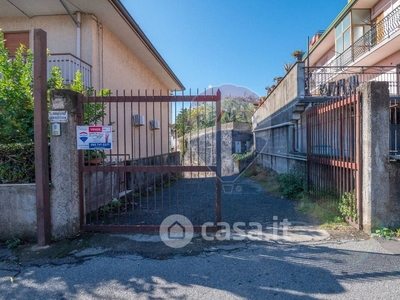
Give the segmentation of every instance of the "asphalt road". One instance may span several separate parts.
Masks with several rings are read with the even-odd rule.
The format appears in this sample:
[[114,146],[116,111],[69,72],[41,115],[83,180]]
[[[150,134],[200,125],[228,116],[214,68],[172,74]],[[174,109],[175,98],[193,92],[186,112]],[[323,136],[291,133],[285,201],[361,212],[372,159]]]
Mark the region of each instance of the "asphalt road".
[[[180,252],[175,255],[148,257],[137,253],[135,244],[120,251],[114,251],[112,244],[99,246],[72,251],[67,255],[62,257],[25,259],[16,257],[4,248],[0,251],[0,299],[398,299],[400,295],[400,256],[391,254],[375,238],[364,240],[326,240],[303,243],[286,243],[243,241],[206,245],[199,251]],[[400,242],[392,241],[390,245],[398,249]],[[153,242],[153,248],[162,247],[161,242]],[[33,253],[32,246],[27,246]],[[47,249],[35,251],[39,253]]]
[[[243,240],[207,241],[198,234],[187,246],[177,249],[167,247],[161,240],[159,235],[121,234],[85,234],[70,240],[66,239],[39,250],[34,244],[23,245],[12,251],[0,244],[0,299],[203,299],[378,299],[400,299],[400,241],[384,241],[352,231],[333,230],[328,232],[317,228],[308,217],[296,212],[292,201],[266,195],[260,187],[246,179],[234,182],[231,190],[227,190],[223,195],[223,220],[230,224],[237,222],[258,222],[262,224],[266,239],[254,240],[247,238]],[[280,221],[285,217],[296,226],[289,226],[287,237],[270,235],[274,215]]]

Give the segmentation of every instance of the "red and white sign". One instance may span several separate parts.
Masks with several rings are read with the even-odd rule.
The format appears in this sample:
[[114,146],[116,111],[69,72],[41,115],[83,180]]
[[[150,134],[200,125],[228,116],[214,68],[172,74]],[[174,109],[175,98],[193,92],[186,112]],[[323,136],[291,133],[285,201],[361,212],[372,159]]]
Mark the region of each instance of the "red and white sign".
[[77,150],[112,150],[112,126],[77,126]]

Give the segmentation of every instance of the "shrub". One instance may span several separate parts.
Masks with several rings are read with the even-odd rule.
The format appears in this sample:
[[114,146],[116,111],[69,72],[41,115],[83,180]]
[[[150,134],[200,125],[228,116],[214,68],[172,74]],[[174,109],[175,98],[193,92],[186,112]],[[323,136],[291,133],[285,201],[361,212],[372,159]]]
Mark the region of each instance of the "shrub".
[[34,147],[34,143],[20,144],[22,143],[13,143],[15,144],[0,145],[0,183],[30,183],[35,182]]
[[292,172],[285,174],[281,174],[278,176],[278,180],[283,196],[291,198],[299,198],[304,191],[305,191],[304,182],[303,176],[294,172]]
[[358,220],[357,205],[355,190],[353,190],[349,192],[345,192],[342,196],[338,207],[341,214],[345,217],[347,217],[351,219],[356,222]]
[[8,51],[5,46],[2,30],[0,30],[0,116],[0,139],[1,143],[14,143],[18,142],[25,143],[33,142],[34,129],[33,124],[34,109],[33,100],[33,79],[32,75],[33,55],[31,50],[22,45],[17,49],[14,59],[10,59]]

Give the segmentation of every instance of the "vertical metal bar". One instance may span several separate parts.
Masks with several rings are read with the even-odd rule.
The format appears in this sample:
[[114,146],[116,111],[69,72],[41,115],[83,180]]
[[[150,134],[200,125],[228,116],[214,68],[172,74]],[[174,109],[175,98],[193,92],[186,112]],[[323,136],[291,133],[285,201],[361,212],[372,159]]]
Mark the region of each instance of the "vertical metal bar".
[[[163,125],[163,108],[162,110],[163,105],[168,107],[167,108],[166,110],[167,114],[167,120],[168,122],[169,114],[169,109],[170,101],[165,104],[163,104],[160,100],[159,104],[160,120],[160,132],[161,154],[161,165],[164,165],[163,156],[164,158],[164,153],[166,153],[167,165],[170,158],[170,143],[169,134],[170,130],[169,126],[169,122],[166,123],[166,126]],[[161,189],[161,218],[164,219],[164,172],[162,172],[161,175],[161,183],[160,181]],[[167,136],[167,151],[163,150],[164,148],[163,131],[166,130]],[[162,90],[160,90],[160,97],[162,94]],[[167,95],[169,95],[168,90],[167,91]]]
[[[155,119],[156,121],[155,112],[155,92],[153,88],[152,95],[152,109],[153,127],[152,134],[153,138],[151,142],[152,142],[153,146],[153,157],[152,157],[154,165],[158,165],[156,153],[156,145],[155,147],[156,140]],[[159,172],[161,177],[162,177],[162,171],[159,171],[153,173],[153,202],[154,208],[153,213],[153,217],[154,221],[156,219],[157,209],[157,191],[156,187],[157,187],[156,183],[158,174],[157,173]],[[161,152],[162,154],[162,143],[160,144],[161,148]],[[161,159],[161,154],[160,156]]]
[[51,238],[51,228],[50,201],[49,178],[49,160],[47,120],[48,119],[47,112],[47,59],[46,55],[47,39],[47,33],[40,29],[35,29],[34,32],[34,136],[35,168],[36,194],[37,224],[38,245],[41,246],[49,245]]
[[361,174],[362,170],[362,159],[361,155],[362,151],[361,146],[362,148],[361,141],[361,103],[362,99],[358,92],[355,96],[355,105],[356,137],[355,136],[356,144],[356,157],[355,157],[357,169],[356,176],[356,192],[357,206],[357,210],[359,229],[362,229],[363,225],[362,215],[362,195],[361,190],[362,182],[362,178]]
[[[142,204],[142,192],[143,194],[142,187],[142,177],[139,173],[138,180],[138,195],[139,217],[138,224],[142,224],[143,223]],[[138,131],[138,158],[136,159],[136,163],[137,165],[141,164],[142,153],[141,149],[142,147],[141,132],[141,128],[140,124],[137,126],[136,127]],[[139,124],[140,120],[142,102],[138,101],[138,109],[137,113],[139,116]],[[140,90],[138,90],[136,95],[140,96],[141,94]],[[147,118],[147,116],[144,117]]]
[[[79,212],[80,228],[81,230],[85,222],[84,209],[84,191],[83,170],[82,170],[84,163],[84,155],[83,151],[78,151],[78,182],[79,204]],[[78,95],[77,112],[77,125],[82,125],[83,113],[83,97],[82,95]]]
[[[145,91],[145,98],[146,96],[145,105],[145,121],[147,126],[145,126],[146,133],[145,136],[145,147],[146,151],[145,158],[145,164],[149,166],[149,140],[148,138],[149,134],[148,117],[149,119],[148,110],[148,93],[146,89]],[[146,183],[145,187],[146,191],[146,212],[147,210],[146,217],[146,225],[150,224],[149,223],[149,217],[150,207],[149,196],[150,198],[149,191],[149,172],[146,172]]]
[[217,91],[216,112],[216,223],[221,222],[222,218],[221,202],[222,184],[221,170],[222,166],[221,158],[222,144],[221,120],[222,119],[221,108],[221,91],[219,90]]
[[[131,202],[130,204],[132,205],[131,210],[132,217],[131,218],[132,225],[136,224],[135,223],[135,199],[136,195],[135,190],[136,192],[135,183],[135,172],[133,172],[135,157],[136,159],[136,152],[135,150],[136,144],[139,144],[139,141],[136,141],[135,128],[131,122],[133,122],[132,118],[133,118],[134,113],[133,102],[132,100],[130,103],[130,113],[129,117],[131,118],[130,124],[131,146],[132,150],[131,151],[131,158],[130,163],[129,161],[131,167],[129,171],[130,183],[129,181],[131,192],[132,190],[131,197]],[[131,89],[130,93],[130,97],[133,98],[133,90]]]

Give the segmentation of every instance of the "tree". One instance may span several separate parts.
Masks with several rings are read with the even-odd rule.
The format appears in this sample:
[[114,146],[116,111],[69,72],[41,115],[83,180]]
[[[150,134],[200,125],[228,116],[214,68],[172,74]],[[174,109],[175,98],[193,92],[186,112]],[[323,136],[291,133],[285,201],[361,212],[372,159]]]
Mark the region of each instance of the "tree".
[[[178,137],[182,136],[187,133],[210,127],[215,126],[216,122],[216,108],[215,103],[205,103],[203,104],[189,108],[183,108],[176,117],[174,127]],[[253,103],[255,101],[250,101],[246,98],[235,97],[237,98],[226,98],[221,101],[221,123],[238,122],[250,122],[255,109]]]
[[31,50],[22,45],[17,50],[13,59],[9,58],[9,53],[5,46],[3,33],[0,31],[0,124],[0,143],[5,144],[18,142],[23,143],[32,142],[34,138],[34,131],[33,120],[34,116],[33,93],[33,77],[32,73],[33,59],[33,55]]

